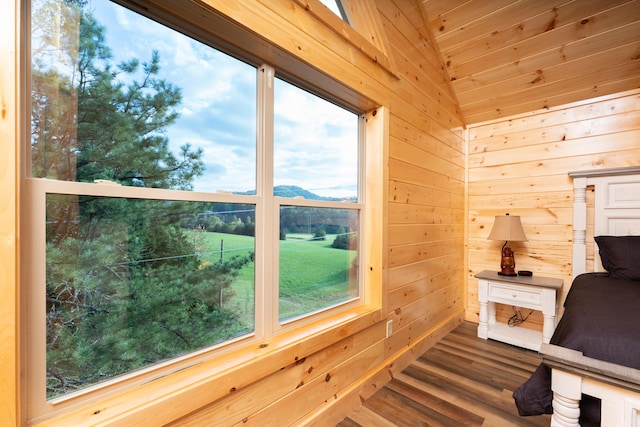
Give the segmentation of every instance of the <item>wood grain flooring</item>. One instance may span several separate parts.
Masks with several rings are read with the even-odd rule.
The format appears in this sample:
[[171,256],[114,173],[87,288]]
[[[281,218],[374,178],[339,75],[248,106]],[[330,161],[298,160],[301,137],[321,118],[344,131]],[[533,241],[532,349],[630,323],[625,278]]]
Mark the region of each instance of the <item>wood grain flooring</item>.
[[459,326],[370,398],[336,426],[342,427],[455,426],[549,426],[551,416],[519,417],[511,393],[525,381],[540,363],[540,356],[535,352],[495,341],[478,339],[476,335],[477,324],[466,322]]

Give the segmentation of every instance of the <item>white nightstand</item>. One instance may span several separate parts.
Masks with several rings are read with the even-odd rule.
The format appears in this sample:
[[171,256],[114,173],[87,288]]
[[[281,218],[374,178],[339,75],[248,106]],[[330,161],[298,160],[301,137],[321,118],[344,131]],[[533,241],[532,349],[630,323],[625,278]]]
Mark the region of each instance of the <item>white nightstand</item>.
[[[486,270],[473,276],[479,279],[478,296],[480,307],[478,333],[478,337],[485,339],[489,338],[522,347],[538,351],[542,342],[548,343],[554,331],[556,324],[556,291],[562,287],[564,280],[537,276],[500,276],[494,271]],[[514,306],[542,311],[544,319],[543,330],[542,332],[496,322],[496,302]]]

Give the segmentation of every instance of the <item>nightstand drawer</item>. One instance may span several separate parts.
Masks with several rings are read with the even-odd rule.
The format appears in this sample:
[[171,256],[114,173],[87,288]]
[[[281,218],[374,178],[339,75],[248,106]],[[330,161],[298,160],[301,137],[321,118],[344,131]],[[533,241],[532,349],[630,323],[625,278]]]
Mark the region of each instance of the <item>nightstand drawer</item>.
[[541,296],[541,292],[518,288],[512,285],[506,286],[494,283],[490,283],[489,288],[489,298],[492,299],[503,300],[507,301],[511,304],[522,303],[529,305],[534,305],[538,306],[542,304]]

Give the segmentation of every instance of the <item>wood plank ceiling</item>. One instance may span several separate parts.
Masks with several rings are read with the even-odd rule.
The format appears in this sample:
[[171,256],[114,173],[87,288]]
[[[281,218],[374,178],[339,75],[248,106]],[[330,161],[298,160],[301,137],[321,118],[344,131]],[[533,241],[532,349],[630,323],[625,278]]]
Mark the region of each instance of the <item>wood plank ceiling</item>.
[[441,53],[466,125],[638,88],[640,87],[640,0],[419,0]]

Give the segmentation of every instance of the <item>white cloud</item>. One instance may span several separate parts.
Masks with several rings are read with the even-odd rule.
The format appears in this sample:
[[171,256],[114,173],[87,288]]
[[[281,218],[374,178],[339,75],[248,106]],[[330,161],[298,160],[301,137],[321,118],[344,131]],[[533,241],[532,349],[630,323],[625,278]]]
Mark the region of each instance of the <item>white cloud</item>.
[[322,195],[332,195],[337,193],[336,187],[345,189],[339,196],[355,195],[355,186],[357,182],[357,116],[337,106],[279,80],[276,84],[276,112],[275,139],[276,149],[275,162],[276,184],[298,185]]
[[[162,70],[160,77],[181,88],[183,99],[178,122],[166,131],[175,148],[189,141],[193,147],[203,149],[207,173],[196,182],[196,190],[208,191],[223,189],[235,191],[253,189],[255,184],[255,169],[247,164],[247,149],[255,149],[255,69],[240,61],[230,60],[228,56],[172,30],[163,27],[110,2],[95,0],[96,17],[107,29],[107,40],[113,51],[115,62],[137,58],[144,62],[150,59],[152,49],[159,50]],[[275,127],[276,141],[276,184],[297,185],[321,195],[354,196],[357,177],[357,116],[281,81],[276,84],[277,114]],[[347,191],[323,190],[334,187],[348,187]]]

